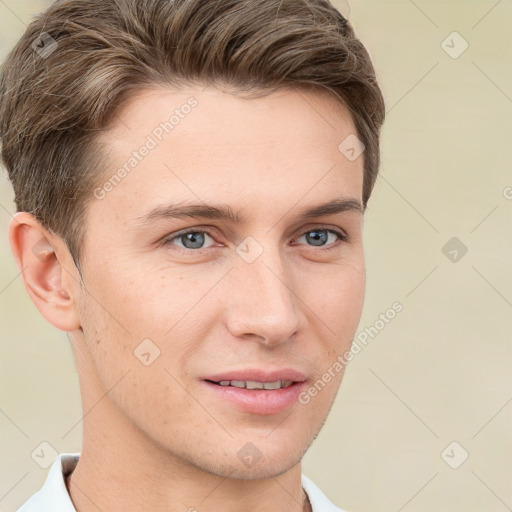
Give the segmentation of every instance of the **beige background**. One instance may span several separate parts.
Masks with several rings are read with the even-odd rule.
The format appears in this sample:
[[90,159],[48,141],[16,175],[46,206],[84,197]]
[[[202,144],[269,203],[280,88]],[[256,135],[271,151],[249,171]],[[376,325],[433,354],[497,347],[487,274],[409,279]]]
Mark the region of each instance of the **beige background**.
[[[304,459],[304,470],[337,505],[357,512],[410,511],[512,511],[512,202],[503,191],[512,186],[512,1],[484,1],[360,0],[349,3],[334,2],[351,20],[359,37],[371,52],[387,102],[387,118],[382,137],[383,165],[365,219],[368,282],[365,306],[358,333],[371,325],[396,301],[403,303],[403,311],[373,338],[349,365],[340,393],[324,429]],[[0,180],[0,511],[13,511],[41,486],[48,472],[35,464],[30,454],[44,440],[60,451],[80,451],[82,430],[78,382],[66,336],[45,322],[29,299],[8,248],[7,225],[14,210],[11,187],[4,179]],[[49,3],[44,1],[0,0],[0,57],[4,56],[24,30],[32,15]],[[440,45],[455,30],[470,46],[455,60]],[[454,236],[469,249],[457,262],[450,261],[441,249]],[[461,48],[461,40],[452,35],[447,40],[452,52]],[[470,456],[457,470],[447,464],[459,461],[464,449]],[[460,444],[443,459],[441,453],[454,440]]]

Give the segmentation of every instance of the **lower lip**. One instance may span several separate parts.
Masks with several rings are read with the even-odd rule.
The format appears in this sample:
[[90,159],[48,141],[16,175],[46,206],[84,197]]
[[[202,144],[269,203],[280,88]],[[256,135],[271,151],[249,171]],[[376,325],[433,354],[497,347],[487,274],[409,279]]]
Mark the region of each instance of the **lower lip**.
[[203,381],[213,393],[222,398],[232,402],[240,409],[245,412],[264,415],[276,414],[292,406],[298,399],[299,394],[306,388],[306,382],[295,382],[290,387],[273,390],[251,390],[244,388],[239,388],[232,386],[223,386],[206,381]]

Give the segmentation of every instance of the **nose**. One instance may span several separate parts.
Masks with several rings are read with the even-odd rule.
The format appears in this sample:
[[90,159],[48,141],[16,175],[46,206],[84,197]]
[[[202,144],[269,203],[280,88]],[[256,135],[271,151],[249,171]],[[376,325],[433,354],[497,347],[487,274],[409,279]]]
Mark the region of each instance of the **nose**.
[[230,283],[229,300],[226,306],[227,328],[233,336],[243,339],[254,339],[268,346],[275,346],[285,342],[301,328],[302,315],[300,308],[301,303],[293,284],[292,269],[284,267],[280,256],[269,257],[269,251],[265,251],[258,259],[250,264],[240,260],[230,273],[231,277]]

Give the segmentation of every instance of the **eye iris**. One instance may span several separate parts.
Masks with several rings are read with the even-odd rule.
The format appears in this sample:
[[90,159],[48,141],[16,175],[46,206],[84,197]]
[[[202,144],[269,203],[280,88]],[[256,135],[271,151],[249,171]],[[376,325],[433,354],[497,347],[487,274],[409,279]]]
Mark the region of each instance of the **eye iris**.
[[328,241],[327,240],[328,235],[326,230],[314,230],[307,233],[306,236],[310,241],[313,241],[313,245],[319,246],[324,244]]
[[[186,248],[192,249],[199,248],[204,244],[204,234],[200,232],[190,232],[185,234],[181,235],[181,240]],[[193,245],[187,245],[189,241]]]

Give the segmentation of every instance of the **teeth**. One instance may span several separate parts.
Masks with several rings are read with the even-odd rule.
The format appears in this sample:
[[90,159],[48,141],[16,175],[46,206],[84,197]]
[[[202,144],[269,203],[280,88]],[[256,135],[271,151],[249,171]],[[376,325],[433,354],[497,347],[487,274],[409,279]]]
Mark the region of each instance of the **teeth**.
[[265,384],[260,382],[252,381],[246,381],[246,383],[245,387],[248,389],[265,389],[264,386]]
[[230,381],[226,380],[224,381],[220,381],[218,384],[222,386],[231,386],[239,388],[253,389],[257,389],[274,390],[288,387],[292,385],[293,381],[289,380],[280,380],[272,382],[243,381],[235,380]]

